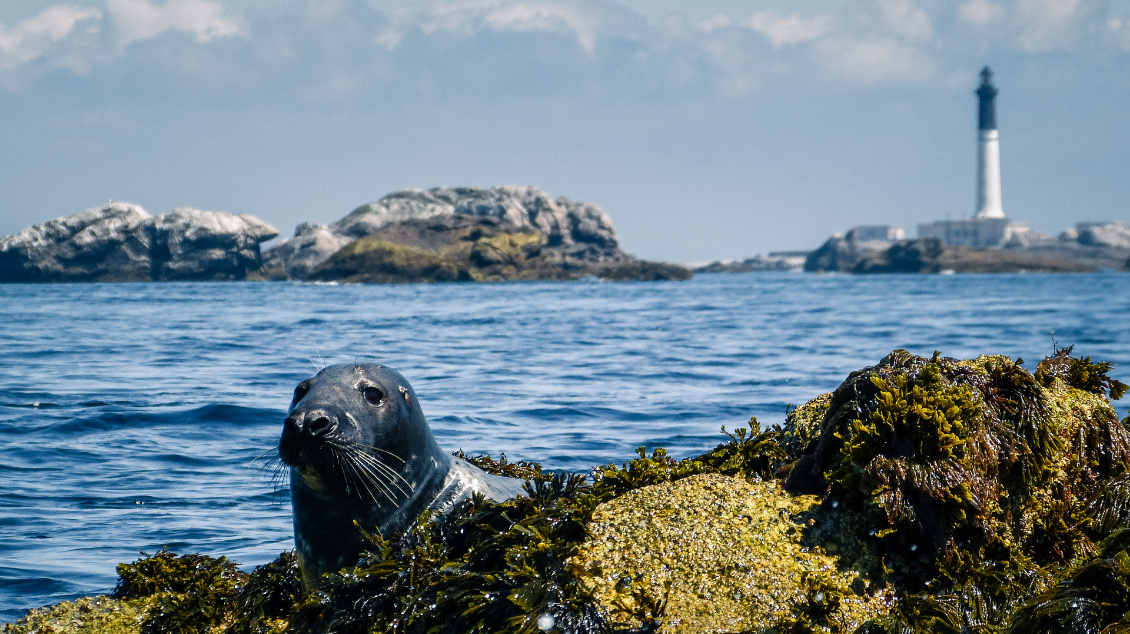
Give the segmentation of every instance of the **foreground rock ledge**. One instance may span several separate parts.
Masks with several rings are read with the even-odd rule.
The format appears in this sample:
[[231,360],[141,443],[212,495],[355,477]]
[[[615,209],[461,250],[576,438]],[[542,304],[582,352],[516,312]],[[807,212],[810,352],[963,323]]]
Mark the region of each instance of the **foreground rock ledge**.
[[875,365],[853,372],[837,389],[790,412],[784,426],[762,431],[755,421],[707,454],[675,462],[661,448],[623,464],[598,467],[588,476],[543,473],[539,465],[471,457],[488,471],[530,479],[529,495],[497,504],[479,498],[440,518],[424,516],[409,532],[389,540],[372,537],[373,549],[355,568],[324,576],[320,591],[303,594],[292,552],[246,575],[225,559],[163,552],[120,567],[116,598],[95,597],[33,611],[5,633],[58,632],[477,632],[538,632],[549,622],[553,631],[583,634],[664,632],[876,634],[880,633],[991,632],[1005,634],[1122,631],[1130,618],[1130,418],[1120,421],[1109,399],[1124,396],[1128,386],[1110,376],[1112,365],[1075,355],[1067,347],[1027,370],[1019,361],[996,355],[963,360],[894,351]]

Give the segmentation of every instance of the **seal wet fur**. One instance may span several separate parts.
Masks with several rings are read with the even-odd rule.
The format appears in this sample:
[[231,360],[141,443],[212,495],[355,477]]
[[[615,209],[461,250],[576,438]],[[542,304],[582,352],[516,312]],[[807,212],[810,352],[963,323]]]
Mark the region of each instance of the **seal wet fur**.
[[290,468],[295,544],[305,585],[314,588],[323,574],[356,564],[367,543],[358,526],[368,531],[377,530],[385,537],[404,530],[422,512],[429,509],[444,513],[477,492],[499,502],[523,493],[523,481],[492,475],[439,449],[410,384],[396,371],[380,366],[343,364],[328,367],[297,385],[279,443],[279,456]]

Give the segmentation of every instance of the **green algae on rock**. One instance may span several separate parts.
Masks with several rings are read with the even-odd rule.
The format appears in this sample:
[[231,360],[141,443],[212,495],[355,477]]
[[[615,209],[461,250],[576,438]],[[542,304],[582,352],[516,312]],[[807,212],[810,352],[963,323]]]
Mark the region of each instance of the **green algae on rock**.
[[0,632],[8,634],[140,634],[142,622],[148,609],[148,602],[121,600],[102,595],[81,598],[30,611],[15,623],[4,625]]
[[1106,400],[1104,390],[1119,394],[1119,384],[1105,375],[1111,366],[1072,359],[1059,351],[1039,366],[1035,376],[1007,357],[983,356],[966,362],[942,357],[924,358],[897,350],[875,366],[853,373],[833,394],[816,442],[810,443],[788,474],[787,488],[794,493],[817,494],[824,500],[812,516],[817,522],[806,532],[805,541],[841,555],[840,563],[860,571],[873,584],[890,582],[903,598],[893,612],[878,621],[894,631],[991,631],[1006,625],[1016,604],[1046,589],[1067,570],[1088,558],[1113,525],[1123,523],[1126,495],[1116,486],[1130,469],[1130,436]]
[[[617,625],[640,626],[632,617],[632,610],[638,609],[641,595],[664,605],[665,632],[741,632],[759,630],[780,622],[792,622],[809,610],[814,626],[849,632],[886,609],[888,600],[881,596],[860,596],[850,588],[862,588],[858,573],[837,571],[835,558],[802,545],[803,512],[818,501],[814,496],[792,497],[782,491],[779,482],[743,479],[715,474],[702,474],[630,491],[597,507],[588,526],[592,534],[573,563],[590,573],[589,585]],[[828,610],[814,610],[809,604],[828,605],[836,604]]]

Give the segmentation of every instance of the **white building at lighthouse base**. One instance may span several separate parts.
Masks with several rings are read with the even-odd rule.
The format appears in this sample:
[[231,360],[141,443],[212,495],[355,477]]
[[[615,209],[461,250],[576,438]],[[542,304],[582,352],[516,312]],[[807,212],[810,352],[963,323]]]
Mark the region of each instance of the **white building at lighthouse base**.
[[1021,241],[1025,235],[1031,233],[1027,223],[1013,221],[1003,217],[976,218],[937,221],[932,223],[918,225],[918,238],[936,237],[945,245],[962,246],[980,248],[1002,248],[1013,242]]

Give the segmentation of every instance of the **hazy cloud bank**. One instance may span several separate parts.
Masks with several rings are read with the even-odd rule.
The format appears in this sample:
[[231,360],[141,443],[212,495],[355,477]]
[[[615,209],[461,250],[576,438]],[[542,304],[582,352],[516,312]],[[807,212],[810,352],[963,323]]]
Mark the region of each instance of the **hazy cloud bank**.
[[[617,4],[593,0],[455,0],[383,13],[356,1],[305,2],[293,13],[265,15],[252,9],[240,16],[215,0],[106,0],[91,6],[58,4],[16,24],[0,25],[0,83],[13,91],[59,70],[86,78],[109,66],[127,74],[135,65],[153,65],[152,45],[160,46],[167,71],[186,81],[209,75],[213,64],[224,69],[219,87],[242,90],[269,85],[315,99],[340,99],[374,92],[424,97],[467,94],[468,90],[496,96],[500,90],[527,95],[550,94],[561,89],[640,94],[739,95],[757,91],[770,82],[798,80],[842,85],[913,84],[934,80],[994,53],[1037,54],[1093,47],[1130,51],[1130,21],[1086,0],[966,0],[961,3],[928,3],[911,0],[856,0],[833,12],[803,14],[772,8],[737,18],[722,15],[696,24],[676,15],[652,22]],[[215,77],[204,82],[216,89]]]

